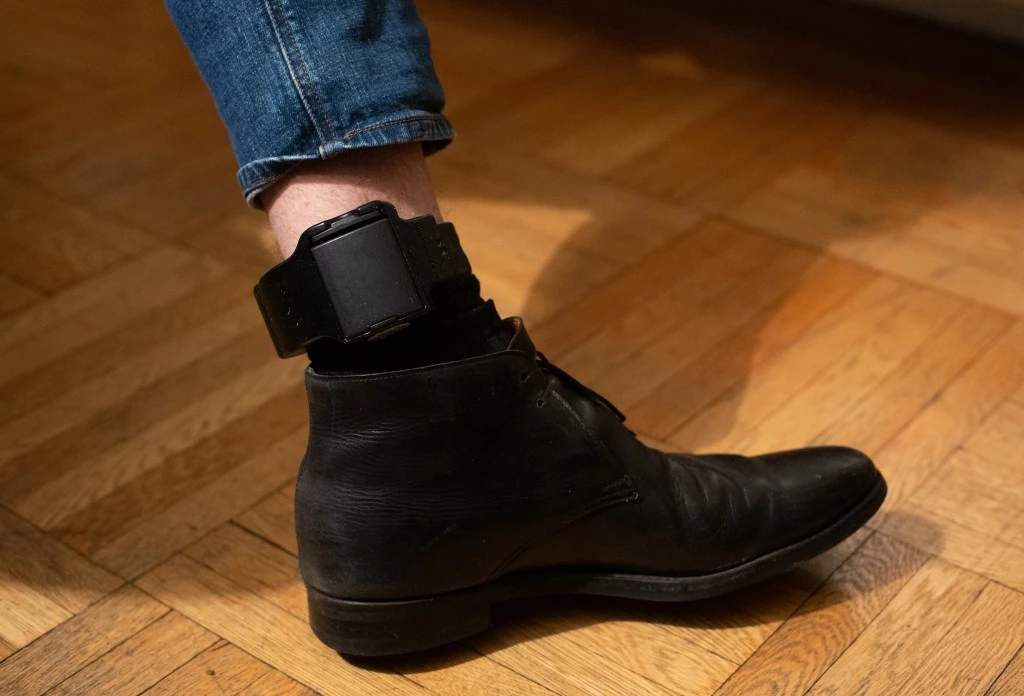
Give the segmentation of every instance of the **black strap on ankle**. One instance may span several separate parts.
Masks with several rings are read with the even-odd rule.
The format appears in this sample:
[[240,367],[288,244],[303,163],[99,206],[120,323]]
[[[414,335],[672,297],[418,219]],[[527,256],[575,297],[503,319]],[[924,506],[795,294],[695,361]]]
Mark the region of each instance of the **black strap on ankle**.
[[338,217],[316,224],[303,233],[293,254],[264,275],[255,288],[255,295],[279,357],[300,355],[312,342],[327,339],[346,344],[383,337],[400,329],[434,309],[431,293],[435,285],[471,272],[469,262],[450,223],[437,223],[431,215],[403,221],[392,205],[377,200]]

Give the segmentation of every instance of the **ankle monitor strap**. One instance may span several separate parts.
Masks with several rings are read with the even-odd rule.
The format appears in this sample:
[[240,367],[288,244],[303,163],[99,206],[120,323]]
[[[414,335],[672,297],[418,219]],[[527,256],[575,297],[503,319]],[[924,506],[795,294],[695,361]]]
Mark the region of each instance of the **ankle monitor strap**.
[[379,338],[408,326],[411,322],[433,311],[432,290],[436,285],[472,271],[451,223],[438,223],[431,215],[403,221],[391,204],[376,200],[335,218],[317,224],[304,231],[293,254],[266,273],[255,287],[255,295],[279,357],[300,355],[312,342],[327,339],[346,344]]

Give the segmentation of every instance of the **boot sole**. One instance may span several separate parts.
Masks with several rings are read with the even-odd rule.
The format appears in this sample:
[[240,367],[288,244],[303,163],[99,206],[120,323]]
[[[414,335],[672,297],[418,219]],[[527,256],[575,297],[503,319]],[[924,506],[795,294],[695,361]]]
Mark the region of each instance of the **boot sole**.
[[310,623],[314,633],[321,641],[342,655],[379,656],[410,653],[457,641],[481,632],[490,627],[492,605],[510,600],[545,595],[599,595],[651,601],[693,601],[725,594],[781,573],[833,547],[862,527],[879,510],[888,490],[880,475],[875,487],[848,513],[825,529],[797,543],[729,569],[701,576],[665,576],[556,570],[512,574],[484,584],[435,596],[398,601],[360,601],[335,598],[307,586]]

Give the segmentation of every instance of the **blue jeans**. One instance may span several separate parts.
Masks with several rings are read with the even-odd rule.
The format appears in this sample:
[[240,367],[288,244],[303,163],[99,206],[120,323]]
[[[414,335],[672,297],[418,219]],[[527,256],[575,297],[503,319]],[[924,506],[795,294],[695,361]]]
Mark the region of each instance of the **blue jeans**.
[[238,180],[249,203],[259,207],[259,194],[299,162],[330,157],[348,149],[420,141],[428,154],[448,144],[454,133],[443,113],[444,95],[431,61],[428,35],[410,0],[165,0],[169,11],[215,99],[221,117],[228,130],[239,166]]

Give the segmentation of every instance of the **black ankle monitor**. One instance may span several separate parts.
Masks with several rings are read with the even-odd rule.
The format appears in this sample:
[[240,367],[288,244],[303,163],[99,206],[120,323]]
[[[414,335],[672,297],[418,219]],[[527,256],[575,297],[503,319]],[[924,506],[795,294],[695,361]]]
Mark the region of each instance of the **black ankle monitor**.
[[327,339],[346,344],[379,338],[399,330],[434,310],[430,291],[438,284],[472,271],[451,223],[438,223],[431,215],[403,221],[391,204],[377,200],[335,218],[314,225],[303,233],[293,254],[264,275],[255,288],[255,295],[279,357],[284,358],[302,354],[312,342]]

